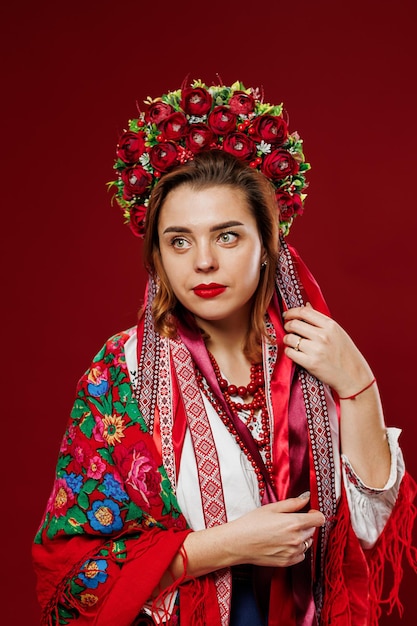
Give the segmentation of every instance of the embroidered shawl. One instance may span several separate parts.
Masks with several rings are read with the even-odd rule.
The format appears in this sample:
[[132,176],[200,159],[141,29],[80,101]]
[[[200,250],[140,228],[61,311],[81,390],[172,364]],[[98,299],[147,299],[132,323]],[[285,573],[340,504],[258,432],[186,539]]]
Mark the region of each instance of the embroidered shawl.
[[[55,481],[42,523],[34,542],[33,552],[43,624],[106,625],[131,626],[157,587],[160,579],[190,531],[179,509],[175,495],[175,460],[184,430],[184,401],[181,385],[173,384],[170,401],[165,405],[158,379],[163,367],[171,368],[176,359],[165,353],[158,342],[153,346],[154,360],[149,360],[146,313],[138,328],[139,362],[139,405],[132,391],[123,348],[133,330],[112,337],[101,350],[79,383],[75,402],[59,454]],[[376,626],[382,604],[401,607],[398,597],[403,553],[416,568],[416,551],[411,546],[412,525],[416,512],[413,504],[415,485],[407,474],[403,480],[396,506],[376,546],[365,554],[351,528],[345,495],[336,503],[325,401],[321,383],[302,370],[296,377],[279,353],[270,378],[270,408],[274,415],[274,427],[281,434],[274,439],[277,497],[297,495],[304,486],[312,491],[312,505],[325,511],[327,522],[314,548],[312,562],[308,560],[296,567],[272,571],[269,626],[333,623],[337,626]],[[228,610],[221,602],[230,583],[230,572],[220,572],[194,580],[173,580],[172,590],[180,589],[180,608],[169,618],[172,625],[178,623],[178,611],[183,625],[227,624]],[[287,307],[301,304],[306,297],[318,310],[329,313],[317,284],[294,250],[283,245],[277,282],[280,295]],[[269,311],[279,348],[282,332],[277,298]],[[382,597],[384,569],[387,563],[394,569],[394,586],[386,597]],[[303,462],[289,452],[289,440],[304,434]],[[304,410],[294,429],[289,422],[293,405]],[[169,402],[174,408],[171,426],[164,432],[169,420]],[[189,354],[182,340],[176,347]]]

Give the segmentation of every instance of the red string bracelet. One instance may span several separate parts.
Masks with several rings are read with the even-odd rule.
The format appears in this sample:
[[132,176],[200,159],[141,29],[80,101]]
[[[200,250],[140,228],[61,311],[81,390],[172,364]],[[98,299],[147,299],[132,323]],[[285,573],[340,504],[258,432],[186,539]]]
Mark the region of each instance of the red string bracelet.
[[347,400],[354,399],[372,386],[376,381],[376,380],[374,377],[373,380],[366,386],[362,389],[356,393],[350,396],[344,397],[339,397],[340,400]]

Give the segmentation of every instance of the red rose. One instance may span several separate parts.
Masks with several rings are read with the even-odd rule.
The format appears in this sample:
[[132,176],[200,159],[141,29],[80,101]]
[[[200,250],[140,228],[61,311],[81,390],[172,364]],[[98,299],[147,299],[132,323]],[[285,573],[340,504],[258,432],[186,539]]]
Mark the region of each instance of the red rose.
[[232,97],[229,102],[230,109],[232,113],[239,115],[247,115],[254,111],[255,106],[255,102],[254,97],[242,91],[235,91]]
[[129,226],[131,230],[135,236],[143,237],[145,230],[146,207],[142,205],[136,205],[130,208],[130,217]]
[[282,149],[278,149],[267,155],[262,163],[261,170],[270,180],[277,180],[285,178],[287,176],[296,174],[299,169],[299,165],[294,159],[288,151]]
[[144,139],[142,133],[129,132],[124,133],[121,137],[117,149],[117,156],[126,163],[131,164],[136,162],[145,149]]
[[287,140],[288,134],[288,128],[284,119],[278,116],[266,115],[262,115],[254,120],[248,131],[256,141],[264,140],[265,142],[276,145],[282,145]]
[[160,501],[160,490],[161,476],[158,471],[157,466],[149,450],[144,442],[140,441],[135,444],[127,448],[121,445],[114,452],[118,468],[120,468],[123,477],[127,486],[135,490],[135,497],[140,500],[140,506],[154,504]]
[[224,139],[223,144],[224,151],[233,155],[240,159],[249,161],[256,156],[256,146],[252,140],[246,135],[240,132],[229,133]]
[[161,101],[157,101],[151,104],[147,112],[145,112],[145,118],[146,122],[151,123],[158,125],[165,119],[173,112],[172,106],[168,104]]
[[188,115],[203,116],[210,110],[212,103],[212,96],[208,91],[202,88],[187,88],[182,91],[181,105],[180,106]]
[[205,124],[199,123],[190,125],[190,129],[186,138],[186,145],[189,150],[194,153],[201,151],[208,148],[213,141],[214,135],[211,129]]
[[208,118],[208,124],[215,134],[223,135],[236,129],[236,116],[228,107],[224,106],[216,106],[210,114]]
[[178,163],[178,153],[176,145],[172,142],[162,142],[154,146],[153,146],[149,154],[150,162],[153,168],[162,172],[166,172]]
[[135,195],[139,195],[143,194],[152,182],[152,175],[139,165],[135,167],[126,169],[122,172],[121,176],[125,186],[125,192],[126,190],[125,198],[128,199]]
[[277,201],[280,213],[280,221],[287,221],[296,214],[301,215],[303,212],[303,207],[301,197],[297,194],[292,195],[285,191],[277,190],[276,195]]
[[188,124],[187,119],[182,112],[175,112],[170,115],[166,118],[160,123],[159,127],[166,139],[171,140],[178,140],[186,134],[188,128]]

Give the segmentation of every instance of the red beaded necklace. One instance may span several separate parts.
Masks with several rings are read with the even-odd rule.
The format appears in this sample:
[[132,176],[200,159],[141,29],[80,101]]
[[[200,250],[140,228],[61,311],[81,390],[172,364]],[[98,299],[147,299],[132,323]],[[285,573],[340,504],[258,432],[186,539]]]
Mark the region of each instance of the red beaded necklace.
[[[246,386],[237,386],[229,383],[222,376],[218,365],[213,355],[209,351],[209,356],[220,388],[229,407],[237,419],[241,419],[239,413],[244,415],[244,422],[251,433],[263,457],[267,470],[272,478],[272,463],[270,442],[269,419],[265,394],[263,369],[262,364],[251,364],[250,383]],[[262,498],[265,486],[261,471],[257,467],[246,446],[239,436],[226,413],[208,392],[202,375],[198,371],[197,380],[199,385],[213,405],[215,409],[228,429],[235,438],[238,444],[254,468],[258,478],[260,493]],[[252,400],[248,402],[236,402],[231,398],[238,396],[243,399],[252,396]]]

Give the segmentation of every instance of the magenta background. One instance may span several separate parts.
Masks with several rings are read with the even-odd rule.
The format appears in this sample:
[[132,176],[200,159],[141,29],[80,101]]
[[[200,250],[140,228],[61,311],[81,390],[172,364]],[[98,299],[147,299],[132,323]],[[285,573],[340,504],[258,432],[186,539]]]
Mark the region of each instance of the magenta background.
[[[313,163],[305,215],[295,223],[288,241],[296,246],[320,283],[333,314],[358,343],[377,374],[388,424],[403,428],[402,445],[410,472],[417,478],[416,429],[416,213],[416,6],[414,0],[336,2],[327,0],[267,1],[243,8],[241,2],[160,2],[75,0],[67,4],[48,1],[17,3],[1,8],[2,86],[4,136],[2,152],[3,286],[3,437],[3,545],[2,624],[27,626],[40,623],[29,550],[50,491],[57,454],[78,379],[108,336],[133,324],[144,284],[139,243],[124,225],[117,209],[111,206],[105,183],[111,179],[116,140],[129,118],[136,114],[135,102],[178,87],[186,75],[215,83],[217,71],[227,85],[240,78],[246,86],[264,86],[266,101],[284,103],[289,112],[291,130],[298,130],[304,139],[307,160]],[[413,599],[417,579],[407,567],[401,595],[406,610],[402,621],[397,615],[380,623],[413,626],[416,614]]]

